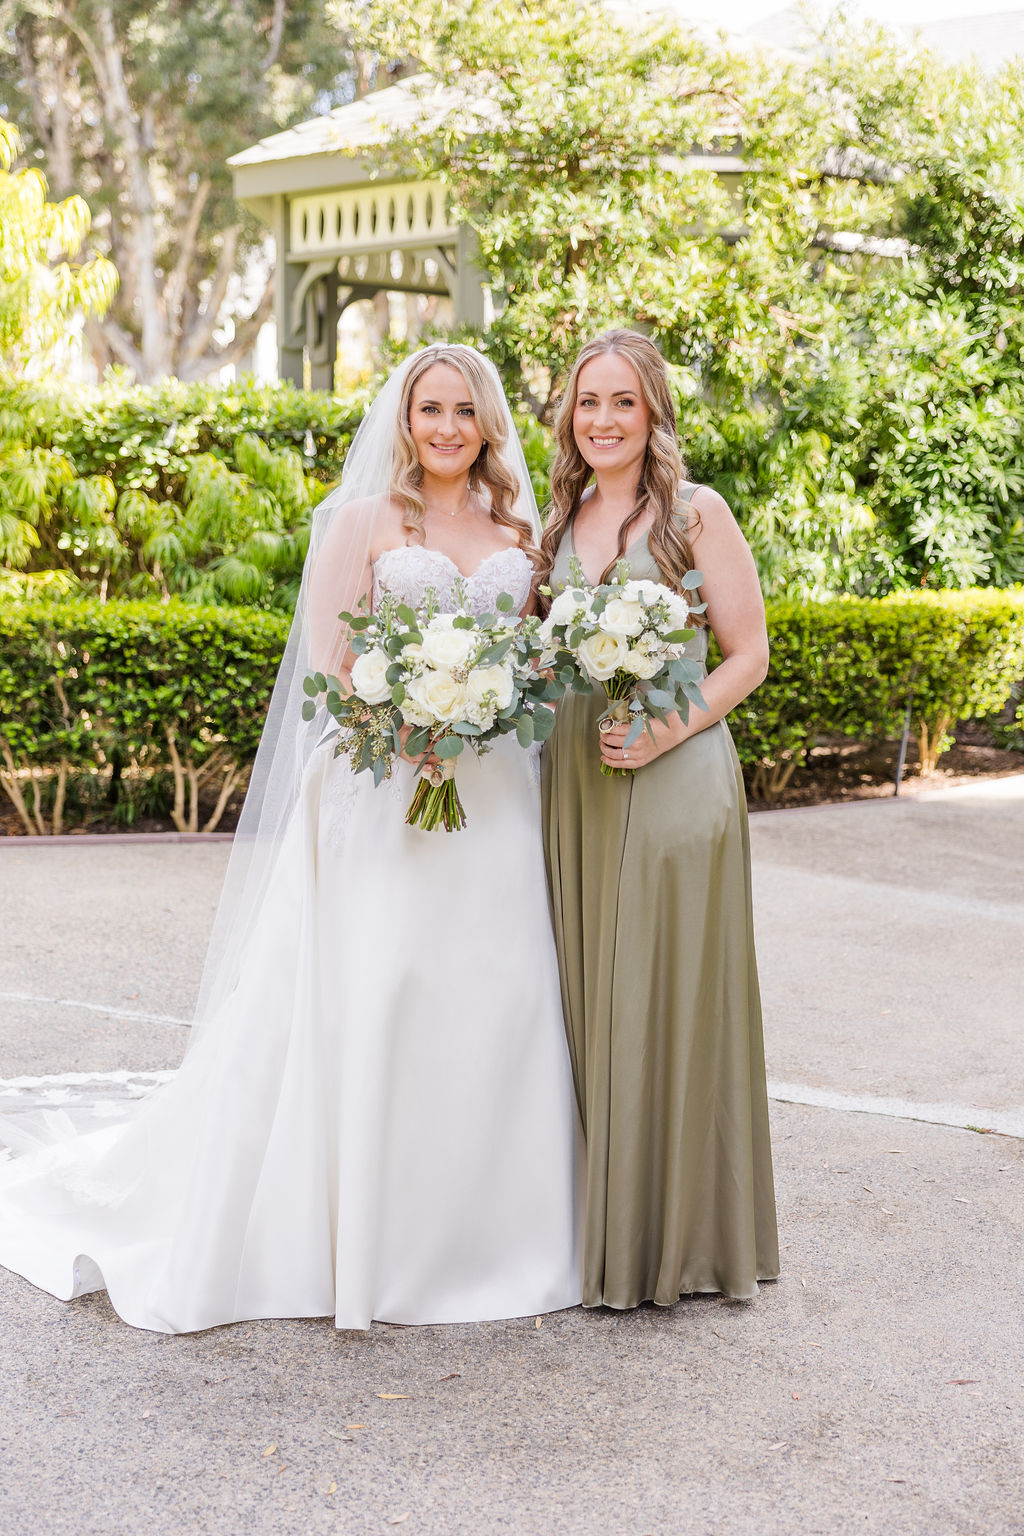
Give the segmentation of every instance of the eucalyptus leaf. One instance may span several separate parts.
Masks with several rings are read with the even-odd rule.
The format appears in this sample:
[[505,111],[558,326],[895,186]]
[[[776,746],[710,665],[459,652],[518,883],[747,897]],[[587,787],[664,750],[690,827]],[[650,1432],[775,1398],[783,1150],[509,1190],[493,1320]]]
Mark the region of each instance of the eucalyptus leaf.
[[448,734],[441,738],[434,747],[434,754],[441,760],[451,759],[460,755],[464,747],[464,743],[458,735]]
[[544,707],[537,707],[533,715],[534,737],[536,741],[545,741],[549,739],[555,726],[556,718],[555,711]]
[[406,740],[405,751],[409,757],[418,757],[427,750],[430,740],[430,732],[428,727],[414,727]]

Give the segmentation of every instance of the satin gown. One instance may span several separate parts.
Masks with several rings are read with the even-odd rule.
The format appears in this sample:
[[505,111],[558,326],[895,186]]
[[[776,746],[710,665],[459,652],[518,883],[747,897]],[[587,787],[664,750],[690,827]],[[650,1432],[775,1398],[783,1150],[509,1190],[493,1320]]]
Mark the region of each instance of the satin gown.
[[[536,762],[506,737],[489,754],[460,758],[457,780],[469,823],[460,833],[427,832],[404,825],[415,781],[409,764],[378,790],[325,748],[313,754],[267,895],[245,947],[240,982],[217,1017],[205,1022],[176,1077],[139,1106],[133,1119],[0,1164],[0,1263],[63,1299],[105,1287],[120,1316],[138,1327],[174,1333],[260,1317],[333,1316],[338,1328],[363,1329],[374,1319],[407,1324],[470,1321],[543,1313],[580,1301],[577,1180],[579,1131],[547,904]],[[446,556],[419,547],[386,552],[377,564],[375,586],[415,605],[428,585],[452,599],[457,572]],[[508,549],[489,558],[466,584],[474,608],[491,611],[501,590],[525,603],[532,571],[524,553]]]
[[[587,1142],[583,1304],[630,1308],[646,1300],[669,1306],[688,1293],[715,1292],[746,1299],[779,1270],[760,1005],[753,938],[746,803],[738,759],[725,721],[717,723],[627,777],[601,775],[597,723],[607,701],[599,686],[592,695],[570,695],[559,705],[556,729],[544,752],[544,836],[574,1078]],[[632,577],[662,580],[644,536],[627,551]],[[567,583],[573,549],[570,524],[551,574],[555,591]],[[687,653],[704,662],[707,634],[699,630]]]

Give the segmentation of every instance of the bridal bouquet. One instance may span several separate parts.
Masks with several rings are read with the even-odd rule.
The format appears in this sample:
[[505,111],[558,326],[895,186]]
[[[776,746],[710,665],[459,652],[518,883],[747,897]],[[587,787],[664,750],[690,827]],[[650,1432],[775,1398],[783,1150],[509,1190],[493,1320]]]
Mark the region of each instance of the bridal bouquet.
[[335,755],[348,755],[354,772],[371,771],[376,785],[390,777],[397,756],[421,757],[418,783],[405,821],[425,829],[463,829],[467,821],[455,781],[455,761],[467,746],[482,754],[498,736],[515,731],[521,747],[547,739],[554,725],[554,711],[547,704],[561,694],[561,684],[538,673],[536,664],[543,651],[538,620],[513,617],[513,599],[505,593],[497,601],[497,613],[475,615],[464,601],[456,613],[438,613],[430,597],[420,611],[385,596],[376,612],[339,616],[351,631],[351,689],[347,692],[339,679],[316,672],[304,678],[303,718],[313,719],[321,695],[336,725],[324,739],[336,736]]
[[[621,561],[609,583],[588,587],[577,560],[569,567],[572,584],[557,594],[539,631],[546,648],[541,664],[553,667],[557,681],[580,692],[590,692],[595,682],[602,684],[610,704],[598,724],[604,732],[619,722],[631,724],[624,745],[629,747],[645,728],[652,737],[651,715],[666,724],[668,712],[676,712],[686,722],[690,703],[707,708],[699,688],[702,666],[681,653],[696,631],[687,627],[691,614],[703,612],[704,605],[692,605],[687,597],[656,581],[628,579],[628,567]],[[686,594],[701,586],[701,573],[691,570],[682,580]],[[625,775],[633,770],[601,764],[605,775]]]

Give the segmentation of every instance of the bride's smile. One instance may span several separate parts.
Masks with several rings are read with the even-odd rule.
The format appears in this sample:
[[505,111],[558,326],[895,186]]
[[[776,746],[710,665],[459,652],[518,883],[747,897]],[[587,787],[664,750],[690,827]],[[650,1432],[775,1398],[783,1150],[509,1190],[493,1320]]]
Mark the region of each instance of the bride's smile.
[[465,474],[478,457],[483,444],[483,435],[477,422],[474,404],[467,396],[466,382],[458,370],[443,363],[438,363],[426,370],[418,381],[409,418],[409,428],[426,480],[433,475],[442,480]]

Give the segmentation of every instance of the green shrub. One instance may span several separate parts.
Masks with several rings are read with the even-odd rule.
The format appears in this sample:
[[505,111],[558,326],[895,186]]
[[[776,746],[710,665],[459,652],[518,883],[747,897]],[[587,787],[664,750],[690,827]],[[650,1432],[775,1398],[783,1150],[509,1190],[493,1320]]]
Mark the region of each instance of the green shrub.
[[214,830],[231,794],[251,765],[288,628],[287,618],[243,608],[75,600],[0,606],[0,780],[28,832],[60,831],[68,774],[109,771],[115,783],[124,768],[134,773],[169,772],[173,783],[173,820],[180,831],[199,830],[199,794],[212,791],[216,802],[203,830]]
[[288,611],[294,606],[313,508],[338,473],[365,404],[360,396],[345,401],[284,385],[272,388],[245,383],[225,388],[172,381],[146,388],[51,389],[8,380],[0,383],[0,594],[26,597],[76,592],[123,598],[181,596],[200,603],[242,603]]
[[928,772],[951,743],[951,730],[961,719],[992,714],[1001,709],[1024,670],[1024,590],[975,590],[971,591],[902,593],[879,599],[839,599],[823,602],[769,601],[768,620],[772,651],[769,675],[764,684],[734,711],[729,719],[741,760],[752,774],[755,792],[768,799],[781,789],[816,738],[841,734],[860,740],[883,739],[899,733],[909,701],[922,772]]
[[[142,799],[138,785],[160,779],[170,785],[171,815],[180,831],[213,830],[252,762],[289,625],[286,616],[239,607],[76,599],[0,605],[0,781],[28,833],[58,832],[73,810],[84,815],[97,796],[67,786],[104,777],[112,819],[130,821]],[[840,734],[859,740],[893,737],[901,729],[908,698],[924,771],[933,766],[959,719],[998,712],[1024,672],[1024,591],[976,591],[900,595],[882,599],[768,603],[773,662],[767,680],[729,719],[739,754],[758,794],[768,799],[781,788],[815,740]],[[200,796],[209,808],[204,821],[200,815]]]

